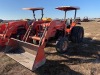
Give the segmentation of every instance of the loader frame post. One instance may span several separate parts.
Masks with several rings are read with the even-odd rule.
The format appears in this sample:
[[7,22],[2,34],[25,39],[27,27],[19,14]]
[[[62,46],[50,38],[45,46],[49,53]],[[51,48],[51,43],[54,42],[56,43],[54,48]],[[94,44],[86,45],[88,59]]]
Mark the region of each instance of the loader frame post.
[[[65,25],[66,23],[66,15],[67,11],[65,11],[64,19]],[[66,34],[66,25],[65,27],[65,36]]]
[[35,12],[33,9],[33,16],[36,22]]
[[42,13],[41,16],[42,14],[41,21],[44,15],[43,12],[43,10],[41,10]]
[[[43,10],[41,8],[41,16],[42,14],[41,20],[42,20],[44,13],[43,15]],[[33,9],[33,16],[36,22],[35,12]]]
[[77,11],[77,10],[75,10],[74,20],[75,22]]
[[64,21],[66,21],[66,12],[68,11],[65,11]]

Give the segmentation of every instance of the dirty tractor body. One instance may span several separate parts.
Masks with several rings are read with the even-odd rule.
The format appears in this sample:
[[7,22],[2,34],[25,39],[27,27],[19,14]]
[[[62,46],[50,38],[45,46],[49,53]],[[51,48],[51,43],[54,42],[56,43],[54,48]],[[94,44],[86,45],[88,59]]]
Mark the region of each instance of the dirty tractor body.
[[[53,20],[49,18],[50,19],[43,19],[43,8],[24,8],[25,10],[29,10],[33,11],[34,20],[28,28],[22,39],[10,38],[8,41],[5,51],[8,56],[15,60],[29,69],[33,71],[33,70],[37,70],[36,69],[44,64],[46,60],[44,49],[46,45],[46,43],[50,42],[51,37],[52,38],[55,38],[56,42],[56,48],[57,52],[62,53],[66,52],[68,47],[68,41],[69,41],[68,39],[70,38],[72,42],[81,42],[83,37],[83,28],[78,26],[77,28],[76,25],[75,19],[76,15],[76,10],[80,8],[75,7],[68,6],[64,7],[61,7],[55,8],[59,10],[65,11],[65,16],[64,20]],[[70,26],[65,25],[67,24],[66,16],[66,12],[70,10],[75,10],[75,14],[74,19],[71,23]],[[40,10],[42,14],[42,15],[41,19],[37,20],[36,20],[35,16],[35,12],[38,10]],[[75,32],[76,30],[76,34]]]
[[2,47],[6,46],[6,45],[8,41],[8,39],[12,37],[17,39],[21,39],[21,38],[23,35],[23,33],[24,35],[27,29],[28,28],[27,23],[26,21],[15,21],[6,23],[0,25],[0,46]]

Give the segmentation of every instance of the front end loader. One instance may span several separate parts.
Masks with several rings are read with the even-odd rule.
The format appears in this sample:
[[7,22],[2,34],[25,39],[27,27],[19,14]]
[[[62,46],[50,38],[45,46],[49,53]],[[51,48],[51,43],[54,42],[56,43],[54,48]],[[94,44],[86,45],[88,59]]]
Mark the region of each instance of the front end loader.
[[[21,64],[27,68],[33,71],[40,67],[41,66],[46,62],[46,59],[44,49],[46,45],[46,43],[51,42],[50,40],[53,38],[55,39],[56,47],[57,52],[62,53],[66,52],[68,48],[68,42],[70,41],[69,38],[70,38],[72,42],[81,42],[83,38],[83,30],[79,28],[82,28],[80,27],[76,27],[76,23],[77,24],[75,21],[76,15],[76,10],[80,8],[75,7],[67,6],[64,7],[57,7],[56,9],[60,10],[65,11],[65,15],[64,20],[53,20],[49,18],[47,19],[43,19],[43,9],[45,8],[24,8],[24,10],[31,10],[33,13],[34,20],[28,28],[22,39],[22,40],[14,38],[9,39],[9,40],[6,47],[5,51],[7,55]],[[75,10],[75,13],[74,20],[71,19],[71,21],[69,25],[66,19],[66,12],[71,10]],[[40,15],[42,15],[41,19],[39,19],[37,20],[35,16],[35,12],[37,11],[40,10],[42,14]]]
[[[9,41],[7,45],[5,50],[6,54],[7,55],[18,62],[23,65],[29,69],[33,71],[34,70],[36,69],[45,63],[46,60],[44,50],[45,44],[46,44],[44,40],[47,38],[45,34],[47,34],[47,27],[43,27],[45,28],[42,30],[41,30],[42,36],[38,33],[40,32],[39,30],[41,29],[40,26],[42,24],[46,25],[47,23],[48,25],[49,21],[46,22],[41,20],[38,21],[36,21],[35,15],[35,11],[40,10],[42,12],[42,16],[41,19],[43,18],[43,8],[24,8],[24,10],[31,10],[33,13],[34,18],[34,22],[29,26],[25,34],[26,35],[24,35],[22,40],[20,40],[13,38],[9,39]],[[37,41],[38,41],[39,45],[37,45],[33,44],[33,39]],[[41,36],[41,37],[39,37],[37,36]]]
[[[55,36],[57,33],[57,31],[61,32],[60,31],[63,33],[59,36],[62,36],[63,37],[65,33],[65,29],[64,31],[65,27],[64,22],[59,20],[53,20],[49,18],[43,18],[43,8],[23,8],[26,10],[31,10],[33,13],[34,19],[33,23],[29,26],[22,40],[20,40],[13,38],[9,39],[9,41],[6,47],[5,51],[7,55],[21,64],[29,69],[33,71],[34,70],[41,66],[45,63],[46,59],[44,49],[46,45],[46,44],[49,40],[50,38],[55,37]],[[38,9],[39,10],[42,12],[42,16],[41,19],[37,20],[35,17],[35,13]]]

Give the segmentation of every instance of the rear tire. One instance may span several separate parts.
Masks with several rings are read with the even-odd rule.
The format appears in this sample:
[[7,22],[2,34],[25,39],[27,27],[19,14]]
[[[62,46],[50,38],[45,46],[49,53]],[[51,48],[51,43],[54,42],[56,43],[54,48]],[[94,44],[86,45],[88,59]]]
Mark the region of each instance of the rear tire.
[[70,35],[70,40],[74,43],[81,43],[83,40],[84,35],[84,31],[83,27],[77,26],[73,28]]
[[60,38],[57,43],[56,46],[56,51],[60,53],[63,53],[67,51],[68,47],[68,40],[66,36],[66,38],[64,37],[65,38]]

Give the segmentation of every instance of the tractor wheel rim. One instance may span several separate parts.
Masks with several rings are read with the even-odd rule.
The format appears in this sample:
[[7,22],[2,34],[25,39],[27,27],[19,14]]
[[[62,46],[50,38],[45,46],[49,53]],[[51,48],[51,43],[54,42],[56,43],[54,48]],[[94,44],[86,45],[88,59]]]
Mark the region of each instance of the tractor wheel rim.
[[66,50],[68,45],[66,41],[65,41],[62,46],[63,51],[65,51]]

